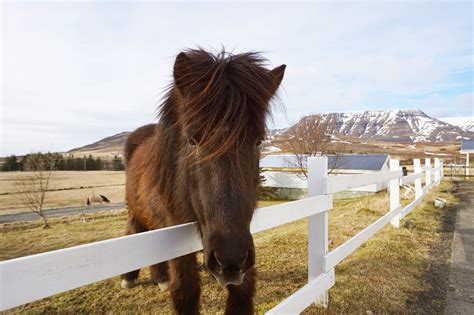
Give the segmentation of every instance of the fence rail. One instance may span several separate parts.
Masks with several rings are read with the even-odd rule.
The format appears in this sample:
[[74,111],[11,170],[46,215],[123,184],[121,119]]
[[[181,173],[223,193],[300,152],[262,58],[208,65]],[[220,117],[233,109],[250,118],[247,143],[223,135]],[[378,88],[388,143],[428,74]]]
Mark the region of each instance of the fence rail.
[[[251,232],[256,233],[300,219],[308,218],[308,284],[303,287],[268,312],[268,314],[284,314],[301,312],[314,302],[324,305],[328,303],[328,291],[335,283],[335,266],[355,250],[389,222],[395,227],[399,227],[399,221],[419,204],[428,190],[439,183],[443,176],[442,165],[439,159],[435,159],[435,167],[431,168],[430,159],[425,159],[425,167],[421,168],[419,159],[414,159],[414,173],[404,177],[397,160],[390,160],[390,171],[386,172],[331,177],[327,177],[327,157],[317,157],[308,159],[308,198],[282,204],[257,209],[251,223]],[[133,270],[185,255],[202,249],[202,245],[197,229],[197,223],[194,222],[147,232],[83,245],[0,262],[0,311],[96,282]],[[382,182],[389,182],[390,208],[386,214],[332,251],[328,253],[328,213],[332,208],[332,194],[339,191]],[[402,209],[399,202],[399,186],[415,181],[415,200]],[[425,188],[420,186],[425,171]]]
[[334,193],[373,184],[378,184],[385,183],[390,180],[395,178],[399,178],[403,176],[403,170],[397,170],[395,171],[389,171],[365,174],[347,175],[336,176],[326,177],[326,187],[324,191],[325,194],[334,194]]

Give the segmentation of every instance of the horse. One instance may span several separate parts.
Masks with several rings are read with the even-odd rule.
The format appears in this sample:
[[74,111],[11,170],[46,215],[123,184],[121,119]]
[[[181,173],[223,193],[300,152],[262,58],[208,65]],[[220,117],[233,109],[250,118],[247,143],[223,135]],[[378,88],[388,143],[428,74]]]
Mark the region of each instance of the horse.
[[[255,249],[250,229],[250,223],[256,206],[259,180],[259,169],[260,145],[266,134],[266,119],[270,113],[271,101],[277,98],[277,91],[283,78],[286,65],[282,65],[271,70],[267,69],[267,60],[259,53],[252,52],[236,54],[223,51],[215,53],[198,48],[185,50],[177,55],[173,68],[173,78],[158,109],[159,122],[140,127],[129,136],[125,145],[126,173],[126,200],[128,211],[126,231],[127,235],[196,221],[203,245],[204,266],[223,288],[228,291],[225,309],[225,314],[252,314],[256,286]],[[200,280],[196,252],[150,266],[151,279],[162,288],[169,288],[174,312],[178,314],[199,314]],[[135,270],[121,275],[121,286],[128,289],[134,286],[140,270]]]
[[89,206],[93,204],[94,203],[101,203],[99,204],[106,203],[110,203],[110,200],[106,197],[103,195],[98,195],[92,194],[86,198],[86,205]]

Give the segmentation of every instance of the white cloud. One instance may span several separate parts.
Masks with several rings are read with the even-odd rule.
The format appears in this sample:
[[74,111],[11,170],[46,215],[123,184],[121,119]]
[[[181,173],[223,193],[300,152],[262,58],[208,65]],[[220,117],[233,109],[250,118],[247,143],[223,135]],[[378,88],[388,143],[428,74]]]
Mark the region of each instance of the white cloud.
[[[284,81],[283,99],[290,122],[302,115],[317,112],[366,110],[400,107],[419,107],[433,115],[444,114],[446,108],[461,113],[470,112],[465,106],[472,106],[472,97],[462,91],[451,95],[444,95],[442,90],[462,87],[465,81],[454,81],[449,77],[460,70],[472,74],[472,3],[356,3],[352,4],[306,3],[291,4],[279,3],[256,3],[210,4],[184,3],[70,2],[3,3],[3,44],[2,146],[0,154],[23,153],[35,149],[65,150],[120,131],[129,130],[152,120],[160,93],[169,82],[174,57],[182,48],[198,45],[219,49],[222,45],[234,51],[262,50],[274,66],[285,62],[288,66]],[[282,112],[278,112],[275,116],[276,127],[287,124]],[[56,126],[46,132],[43,126]]]
[[457,95],[451,97],[435,94],[431,95],[423,100],[418,101],[423,107],[428,109],[436,117],[474,117],[474,93],[470,92]]

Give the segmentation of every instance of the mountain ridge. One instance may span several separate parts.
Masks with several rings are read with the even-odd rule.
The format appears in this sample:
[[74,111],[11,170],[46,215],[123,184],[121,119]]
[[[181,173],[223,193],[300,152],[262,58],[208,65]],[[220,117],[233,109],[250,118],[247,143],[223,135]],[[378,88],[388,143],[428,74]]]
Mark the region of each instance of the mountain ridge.
[[[474,132],[468,130],[464,130],[460,127],[430,116],[418,109],[399,109],[395,110],[386,110],[338,113],[328,113],[309,115],[302,118],[294,125],[309,123],[312,117],[319,116],[326,121],[331,121],[336,124],[335,135],[346,135],[368,140],[399,142],[409,143],[424,142],[448,142],[459,141],[463,138],[474,138]],[[132,132],[121,132],[90,144],[69,150],[68,153],[101,150],[123,147],[127,137]],[[274,137],[288,136],[292,126],[286,128],[269,130],[267,137],[271,140]]]
[[445,118],[439,118],[439,120],[446,122],[454,126],[458,126],[459,127],[463,130],[469,132],[474,132],[474,117],[447,117]]
[[311,124],[313,119],[321,119],[321,122],[327,124],[334,126],[334,135],[340,135],[351,136],[363,139],[383,141],[413,142],[449,142],[461,140],[463,138],[472,138],[474,133],[462,129],[458,127],[429,116],[419,109],[399,109],[395,110],[368,111],[347,113],[330,113],[310,115],[304,117],[286,132],[291,133],[291,128],[298,125],[304,128],[306,124]]

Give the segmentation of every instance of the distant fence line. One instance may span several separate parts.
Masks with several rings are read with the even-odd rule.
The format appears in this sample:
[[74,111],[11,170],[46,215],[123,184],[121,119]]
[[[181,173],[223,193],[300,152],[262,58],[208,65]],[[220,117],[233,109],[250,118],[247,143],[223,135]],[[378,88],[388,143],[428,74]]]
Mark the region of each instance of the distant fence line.
[[[300,219],[308,218],[308,283],[272,309],[266,314],[292,314],[301,312],[315,302],[324,306],[328,305],[328,291],[336,282],[335,266],[373,236],[378,231],[390,222],[395,228],[399,228],[401,219],[411,211],[422,201],[424,196],[434,185],[438,185],[443,177],[442,163],[437,157],[432,168],[430,158],[425,159],[425,166],[421,167],[420,159],[414,159],[414,173],[404,176],[398,160],[390,160],[390,170],[382,172],[331,177],[327,176],[328,165],[327,157],[314,157],[308,159],[308,197],[300,200],[257,209],[251,223],[251,232],[256,233]],[[138,234],[127,236],[0,262],[0,275],[2,280],[0,284],[0,310],[4,310],[112,277],[134,270],[195,252],[203,248],[197,229],[197,223],[193,222]],[[333,207],[333,193],[354,188],[388,181],[390,200],[390,206],[386,214],[338,247],[330,252],[328,250],[328,213]],[[415,196],[413,201],[403,208],[400,205],[400,186],[414,182]],[[122,256],[122,252],[133,252],[133,255]],[[425,178],[425,184],[422,188],[422,178]]]

